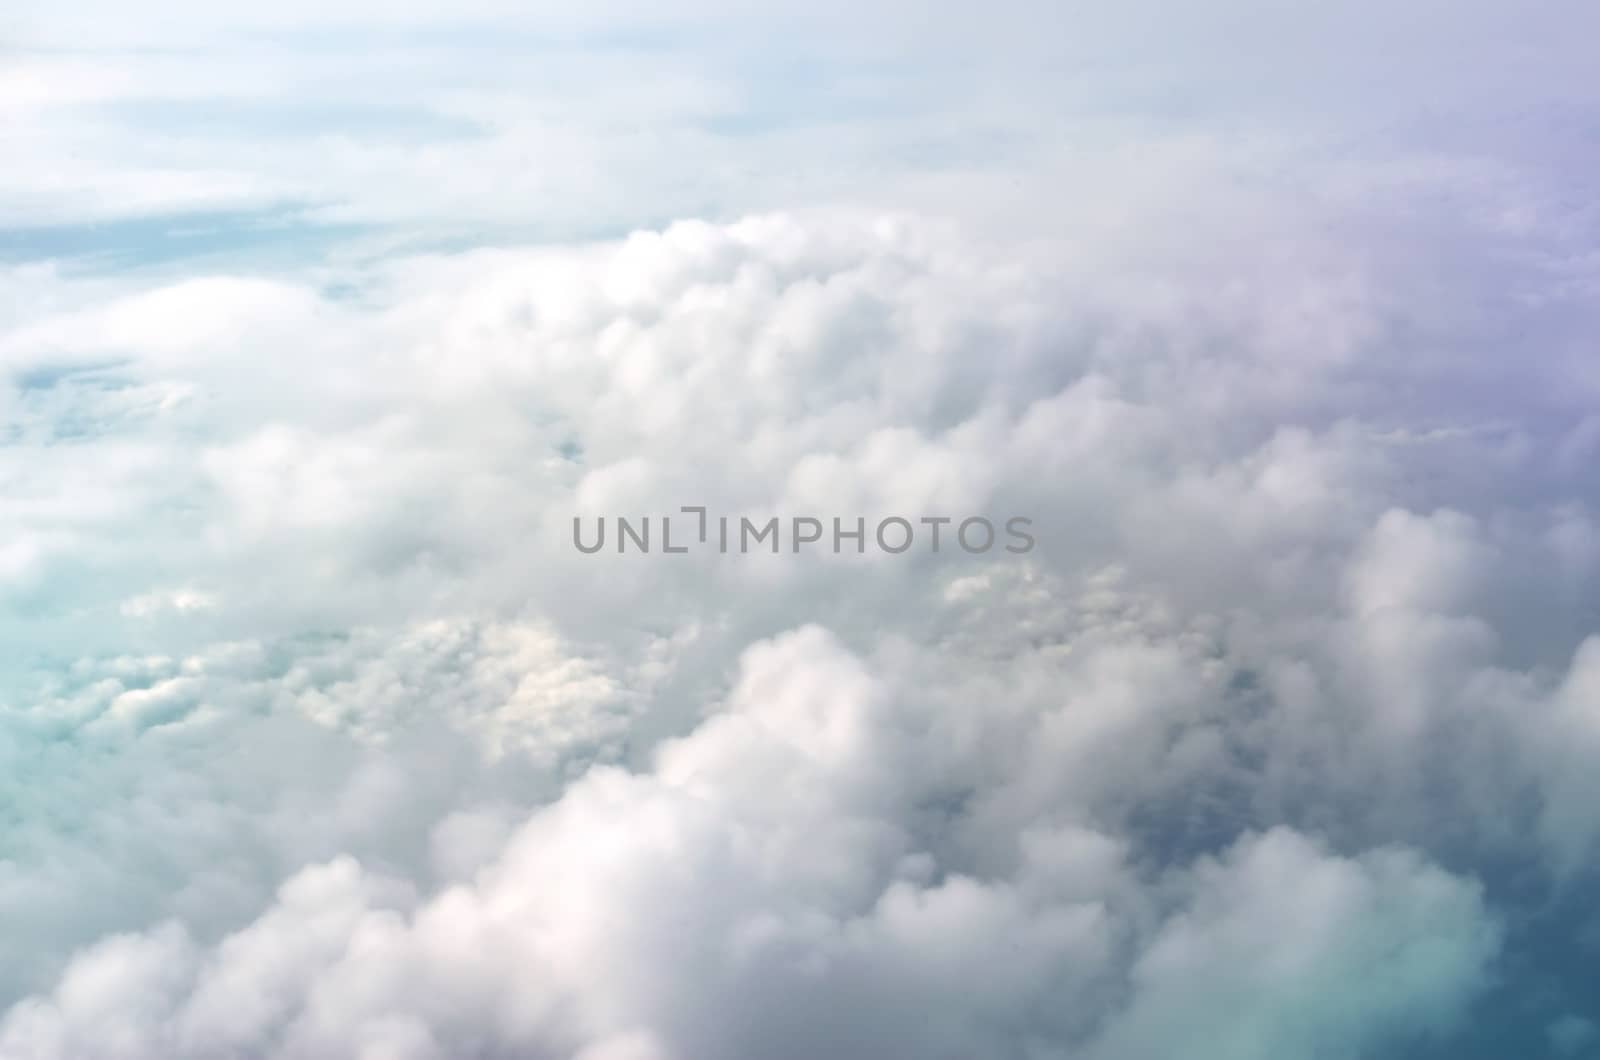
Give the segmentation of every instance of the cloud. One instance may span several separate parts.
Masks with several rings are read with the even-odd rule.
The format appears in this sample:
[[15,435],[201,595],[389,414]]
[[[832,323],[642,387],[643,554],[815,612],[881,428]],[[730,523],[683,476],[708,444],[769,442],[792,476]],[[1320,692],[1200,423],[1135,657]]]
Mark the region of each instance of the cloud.
[[[184,54],[123,48],[145,31],[106,14],[92,60],[39,50],[5,76],[33,165],[7,173],[0,211],[28,219],[0,298],[0,802],[0,1053],[8,1057],[1005,1057],[1582,1055],[1599,1015],[1582,986],[1595,949],[1597,643],[1593,219],[1572,192],[1592,80],[1544,19],[1455,4],[1450,20],[1231,2],[1162,17],[1182,46],[1149,40],[1142,12],[1053,11],[1079,32],[1042,34],[1043,11],[931,25],[903,65],[882,62],[896,11],[768,15],[792,30],[792,65],[751,70],[737,45],[689,47],[698,18],[727,17],[731,41],[758,24],[712,8],[620,41],[606,12],[549,30],[488,4],[445,26],[416,6],[336,13],[297,5],[182,22]],[[579,555],[571,518],[665,516],[687,504],[734,517],[1029,516],[1039,545],[1028,554]],[[220,232],[218,255],[156,260],[146,241],[163,210]],[[49,229],[92,217],[105,259],[54,254]],[[1553,44],[1536,71],[1519,58],[1528,39]],[[48,43],[74,27],[44,18],[27,29]],[[1379,23],[1415,47],[1368,48]],[[1386,70],[1384,104],[1352,82]],[[860,46],[824,43],[848,14]]]
[[[1139,1056],[1201,1036],[1222,1056],[1351,1055],[1386,1037],[1447,1029],[1479,990],[1499,937],[1475,887],[1396,849],[1343,860],[1288,830],[1244,838],[1221,857],[1158,880],[1141,880],[1118,841],[1086,829],[1035,824],[1021,831],[1010,872],[980,877],[940,865],[916,844],[915,805],[933,792],[907,732],[918,716],[832,638],[813,628],[750,649],[727,709],[660,751],[652,772],[593,771],[520,826],[491,864],[425,902],[344,858],[302,871],[284,885],[267,913],[200,953],[176,924],[103,942],[76,958],[51,996],[21,1002],[0,1032],[8,1053],[35,1056],[169,1055],[586,1055],[628,1048],[650,1056],[865,1055],[877,1045],[899,1055],[1016,1055],[1082,1040],[1090,1055]],[[1217,1038],[1217,1006],[1233,1012],[1226,1038]]]
[[[1403,13],[1369,1],[1309,12],[1262,0],[1217,0],[1189,11],[1147,1],[1119,6],[1015,0],[987,9],[838,4],[696,5],[605,4],[575,12],[543,4],[282,4],[269,9],[168,0],[135,19],[109,3],[12,15],[4,100],[19,159],[0,184],[0,217],[41,239],[96,222],[154,221],[158,229],[224,224],[270,242],[274,228],[319,241],[328,225],[435,244],[496,227],[525,237],[585,238],[712,212],[718,216],[832,203],[964,212],[1015,199],[1018,180],[1037,192],[1026,199],[1061,210],[1139,182],[1164,183],[1166,166],[1198,151],[1233,159],[1270,180],[1286,150],[1333,144],[1332,165],[1350,161],[1341,145],[1405,136],[1431,166],[1441,155],[1467,155],[1477,175],[1529,154],[1550,160],[1573,150],[1562,108],[1591,109],[1596,101],[1582,40],[1596,28],[1591,8],[1568,0],[1513,15],[1494,2],[1411,4]],[[136,260],[141,249],[109,231],[101,237]]]
[[[1355,862],[1327,857],[1294,833],[1279,831],[1240,842],[1223,861],[1200,865],[1191,906],[1168,921],[1133,966],[1134,998],[1106,1035],[1102,1056],[1164,1055],[1200,1041],[1205,1055],[1238,1057],[1367,1055],[1447,1028],[1462,1017],[1462,1006],[1485,986],[1486,965],[1498,947],[1498,929],[1487,919],[1477,890],[1400,850],[1376,851]],[[1218,1012],[1229,1013],[1220,1027]]]
[[[660,1055],[743,1055],[776,1038],[845,1056],[900,1034],[926,1051],[1142,1050],[1195,1016],[1160,955],[1254,938],[1228,904],[1274,871],[1330,882],[1281,914],[1349,924],[1306,943],[1303,974],[1239,1030],[1238,1050],[1373,1050],[1454,1028],[1497,955],[1501,858],[1526,858],[1563,889],[1586,877],[1597,823],[1584,798],[1587,602],[1599,564],[1583,475],[1541,461],[1586,429],[1562,403],[1563,360],[1535,366],[1501,404],[1515,422],[1484,421],[1475,397],[1447,385],[1392,399],[1413,375],[1453,377],[1457,362],[1398,361],[1412,295],[1454,280],[1396,246],[1316,243],[1317,223],[1285,213],[1257,220],[1302,250],[1296,271],[1274,268],[1281,241],[1210,267],[1208,286],[1159,233],[1125,244],[1127,271],[1097,277],[1075,247],[1004,255],[958,225],[845,211],[678,224],[611,244],[424,257],[352,269],[337,284],[222,278],[104,291],[52,277],[53,309],[0,338],[26,389],[60,389],[82,363],[104,364],[72,400],[103,428],[67,448],[36,431],[13,454],[15,539],[33,546],[34,602],[8,621],[42,659],[70,644],[82,657],[14,688],[15,788],[66,825],[35,817],[10,887],[17,951],[48,955],[36,973],[13,972],[15,1052],[116,1050],[75,1015],[76,980],[143,959],[179,968],[162,997],[114,998],[133,1051],[153,1054],[642,1050]],[[1029,557],[580,556],[568,542],[572,513],[666,514],[689,502],[731,513],[1028,513],[1041,542]],[[1397,915],[1417,920],[1420,973],[1403,972],[1395,998],[1316,999],[1381,959],[1357,935]],[[336,895],[327,945],[287,972],[229,963],[323,915],[304,895]],[[125,392],[157,385],[191,397],[107,422]],[[1476,357],[1474,321],[1429,308],[1423,320]],[[729,665],[749,645],[809,623],[828,626],[753,652],[730,690]],[[971,997],[968,970],[1010,961],[1020,970]],[[849,996],[871,999],[873,1014],[834,1020]],[[727,952],[753,946],[748,991]],[[518,966],[552,969],[512,997]],[[684,981],[661,993],[651,970],[672,965]],[[620,923],[574,921],[602,900]],[[677,871],[679,890],[657,895],[646,881]],[[1081,999],[1051,1016],[1047,990]],[[617,872],[613,899],[587,874]],[[204,1001],[237,988],[258,1002]]]

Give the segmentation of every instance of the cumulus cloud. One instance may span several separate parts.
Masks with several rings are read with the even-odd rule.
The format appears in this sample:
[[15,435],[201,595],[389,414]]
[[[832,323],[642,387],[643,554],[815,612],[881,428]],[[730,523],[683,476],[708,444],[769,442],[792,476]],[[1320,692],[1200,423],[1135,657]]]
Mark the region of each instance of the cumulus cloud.
[[[79,31],[57,17],[26,27],[41,46],[6,76],[6,107],[39,163],[0,178],[0,214],[30,217],[0,284],[0,922],[0,1055],[10,1058],[905,1057],[1022,1058],[1584,1056],[1600,1020],[1583,978],[1596,958],[1600,658],[1593,220],[1569,181],[1593,81],[1546,19],[1454,4],[1446,33],[1414,11],[1390,22],[1416,49],[1404,75],[1371,49],[1363,6],[1305,16],[1234,0],[1166,17],[1190,45],[1142,49],[1141,15],[1065,10],[1077,37],[958,19],[917,36],[917,70],[883,64],[877,37],[900,16],[864,13],[859,51],[822,48],[844,13],[694,16],[792,30],[797,77],[811,48],[831,58],[804,107],[720,48],[683,50],[670,19],[642,44],[605,43],[611,13],[552,29],[542,73],[479,33],[531,34],[521,10],[475,4],[446,25],[414,5],[355,13],[375,48],[356,57],[304,4],[182,23],[199,66],[125,46],[146,32],[104,12],[85,61],[43,46]],[[572,518],[676,516],[684,504],[735,517],[1029,516],[1038,545],[1027,553],[579,554]],[[177,261],[118,245],[167,209],[202,227]],[[1512,64],[1530,38],[1553,48],[1492,107],[1472,57]],[[1396,74],[1384,114],[1326,65]],[[228,82],[238,133],[203,129],[210,83]],[[296,215],[198,219],[194,211],[287,203]],[[323,34],[270,47],[240,27]],[[1492,116],[1522,107],[1529,121],[1514,138]],[[1194,79],[1193,117],[1172,100]]]
[[[661,1056],[831,1055],[1026,1056],[1082,1044],[1091,1056],[1146,1056],[1206,1035],[1216,1056],[1356,1055],[1377,1041],[1446,1029],[1481,988],[1499,936],[1477,888],[1399,849],[1341,859],[1287,829],[1242,838],[1219,857],[1148,880],[1129,861],[1125,844],[1085,827],[1034,822],[1011,836],[1010,870],[981,876],[927,852],[914,808],[948,793],[918,746],[919,714],[829,636],[814,627],[750,649],[725,710],[661,750],[650,773],[594,770],[518,828],[492,863],[426,901],[344,858],[306,869],[284,884],[268,912],[207,950],[197,950],[178,924],[104,941],[76,958],[50,996],[21,1002],[0,1033],[8,1054],[46,1056],[223,1056],[242,1049],[286,1056],[632,1055]],[[1217,1007],[1230,1011],[1230,1026],[1215,1026]]]
[[[18,931],[7,1051],[21,1055],[773,1055],[864,1055],[892,1040],[904,1055],[1146,1055],[1203,1036],[1223,1055],[1349,1055],[1451,1042],[1499,966],[1510,857],[1561,889],[1587,878],[1598,821],[1587,799],[1588,610],[1600,554],[1582,474],[1542,462],[1586,429],[1561,403],[1562,360],[1527,371],[1504,411],[1551,418],[1490,422],[1448,385],[1395,403],[1393,390],[1450,363],[1400,362],[1409,294],[1451,280],[1411,258],[1329,246],[1291,275],[1270,267],[1272,246],[1196,275],[1161,239],[1128,251],[1131,273],[1099,277],[1073,246],[1008,258],[958,225],[844,212],[681,223],[608,245],[419,258],[354,272],[343,295],[298,279],[187,281],[104,296],[57,278],[56,308],[0,339],[27,390],[68,388],[87,413],[158,382],[188,394],[66,446],[31,435],[11,466],[36,499],[9,512],[44,600],[8,619],[43,661],[69,643],[90,656],[17,683],[8,724],[17,763],[16,789],[64,823],[29,825],[9,888]],[[756,514],[1028,513],[1041,541],[1029,556],[581,556],[567,539],[572,514],[667,514],[685,502]],[[1282,309],[1331,283],[1351,294],[1302,318]],[[1423,318],[1480,358],[1470,319]],[[1278,233],[1304,247],[1316,224],[1278,217]],[[71,474],[40,479],[24,460],[34,451]],[[119,385],[85,386],[68,353]]]

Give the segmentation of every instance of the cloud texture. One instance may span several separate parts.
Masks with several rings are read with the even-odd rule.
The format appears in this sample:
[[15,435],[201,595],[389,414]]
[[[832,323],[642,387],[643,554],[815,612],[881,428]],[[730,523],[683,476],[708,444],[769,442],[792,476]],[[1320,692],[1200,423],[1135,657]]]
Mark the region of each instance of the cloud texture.
[[[0,1057],[45,1058],[997,1058],[1086,1060],[1575,1056],[1594,1050],[1600,763],[1600,384],[1593,217],[1565,164],[1592,105],[1546,13],[1501,38],[1488,5],[1465,5],[1449,42],[1422,49],[1387,118],[1318,65],[1273,105],[1250,87],[1291,59],[1256,57],[1224,77],[1219,25],[1277,26],[1277,5],[1223,4],[1172,57],[1208,110],[1183,116],[1144,65],[1108,62],[1089,82],[1123,91],[1105,113],[1043,114],[1030,88],[1059,81],[1064,55],[989,25],[976,66],[994,95],[968,99],[940,145],[874,48],[881,14],[820,79],[859,109],[833,123],[777,105],[723,46],[705,48],[704,81],[624,91],[599,75],[618,59],[594,26],[544,27],[584,98],[547,113],[550,85],[473,86],[484,26],[528,32],[514,13],[473,9],[465,30],[360,12],[362,31],[403,51],[427,39],[433,94],[477,131],[351,124],[312,188],[303,161],[218,133],[209,184],[184,154],[199,132],[134,102],[190,98],[207,76],[127,45],[145,31],[105,19],[110,55],[79,69],[50,47],[72,25],[40,17],[9,103],[43,159],[92,120],[125,137],[154,121],[143,155],[76,156],[84,184],[17,171],[3,201],[19,222],[0,302],[0,794]],[[1030,553],[581,555],[570,542],[572,516],[662,516],[689,504],[736,516],[1030,516],[1039,545]],[[270,72],[219,79],[247,96],[346,47],[317,11],[274,6],[303,36],[269,49],[271,26],[185,21],[206,55],[235,46]],[[126,227],[170,210],[192,219],[223,202],[252,211],[294,201],[292,219],[224,220],[226,252],[128,258]],[[1516,56],[1526,39],[1551,44],[1549,63],[1493,107],[1454,63]],[[620,144],[664,168],[576,194],[564,226],[541,214]],[[784,166],[827,143],[842,161],[788,182],[730,176],[723,159]],[[1085,24],[1106,56],[1143,54],[1132,20]],[[1323,46],[1364,69],[1361,28],[1329,15]],[[70,218],[105,220],[103,257],[73,255]],[[504,193],[528,143],[551,151],[546,177]],[[642,105],[664,141],[645,145],[607,122]],[[392,185],[374,186],[369,150],[403,156],[425,144]],[[713,180],[686,193],[672,170],[692,143]],[[315,248],[286,259],[257,242],[259,221]],[[685,72],[681,44],[659,43],[638,69]],[[915,39],[927,62],[955,47],[960,25]],[[1285,55],[1322,54],[1280,25]],[[1484,115],[1527,112],[1515,137]]]

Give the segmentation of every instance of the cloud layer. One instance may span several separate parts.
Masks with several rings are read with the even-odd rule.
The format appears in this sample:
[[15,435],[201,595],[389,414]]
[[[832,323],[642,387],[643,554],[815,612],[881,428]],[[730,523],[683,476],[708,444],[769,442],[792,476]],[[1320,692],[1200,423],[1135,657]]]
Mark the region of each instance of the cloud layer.
[[[383,11],[363,15],[376,67],[429,40],[427,96],[465,128],[323,115],[346,139],[291,124],[292,152],[184,125],[212,82],[301,107],[346,47],[317,11],[275,4],[266,22],[187,20],[183,46],[243,62],[228,79],[127,46],[144,30],[103,19],[111,56],[77,66],[48,45],[72,26],[40,18],[9,103],[41,166],[6,177],[3,210],[20,218],[0,302],[0,805],[0,1054],[8,1058],[480,1058],[1003,1057],[1077,1060],[1585,1056],[1600,1038],[1588,981],[1600,935],[1590,902],[1600,833],[1600,554],[1594,218],[1570,176],[1591,102],[1544,14],[1498,37],[1488,5],[1458,9],[1447,47],[1407,21],[1420,51],[1383,116],[1369,94],[1338,100],[1329,56],[1371,69],[1363,26],[1326,14],[1291,33],[1276,6],[1233,3],[1188,26],[1190,45],[1140,50],[1135,16],[1082,23],[1106,64],[1085,81],[1120,102],[1062,117],[1036,103],[1073,56],[997,25],[927,30],[915,54],[930,65],[971,33],[976,59],[921,110],[896,108],[925,74],[881,65],[878,17],[817,76],[861,109],[832,121],[758,89],[735,44],[682,53],[674,23],[630,66],[599,26],[561,26],[549,84],[480,85],[501,62],[475,32],[532,32],[491,4],[423,30]],[[572,517],[661,516],[691,504],[750,517],[1029,516],[1039,545],[1027,554],[582,555],[571,544]],[[118,245],[152,216],[294,202],[294,221],[221,220],[226,252],[171,259]],[[1552,44],[1547,63],[1491,106],[1467,58],[1513,62],[1529,40]],[[1222,37],[1245,25],[1283,44],[1224,73]],[[116,137],[44,179],[82,122],[104,122]],[[792,16],[796,68],[841,15]],[[1198,84],[1194,116],[1176,111],[1153,67]],[[718,167],[813,162],[789,182]],[[292,261],[263,246],[256,222],[289,225]],[[95,216],[107,258],[64,254]],[[530,143],[550,153],[544,178],[513,182]],[[603,73],[660,74],[649,94]],[[993,92],[953,104],[968,74]],[[711,176],[685,191],[685,158]],[[1524,107],[1515,137],[1494,122]]]

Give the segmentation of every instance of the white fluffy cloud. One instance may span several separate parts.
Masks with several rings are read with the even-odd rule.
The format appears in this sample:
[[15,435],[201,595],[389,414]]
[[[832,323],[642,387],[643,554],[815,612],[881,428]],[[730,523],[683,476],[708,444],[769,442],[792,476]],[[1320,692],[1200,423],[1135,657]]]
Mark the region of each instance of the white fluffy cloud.
[[651,772],[593,771],[517,828],[491,863],[426,900],[344,858],[306,869],[284,884],[270,910],[210,948],[197,947],[177,923],[104,941],[75,958],[52,993],[14,1008],[0,1037],[8,1054],[36,1056],[377,1056],[541,1055],[698,1057],[855,1055],[984,1056],[1062,1055],[1076,1044],[1095,1056],[1141,1057],[1205,1037],[1212,1056],[1353,1055],[1377,1042],[1447,1028],[1481,987],[1499,938],[1477,888],[1397,849],[1341,859],[1289,830],[1243,837],[1217,859],[1150,880],[1129,863],[1124,843],[1085,827],[1037,821],[1007,837],[1009,868],[980,874],[928,854],[917,808],[949,793],[917,733],[927,718],[814,627],[750,649],[726,710],[660,751]]
[[[1600,600],[1593,219],[1573,194],[1567,133],[1590,113],[1591,80],[1545,21],[1456,4],[1442,38],[1423,14],[1393,15],[1417,61],[1392,83],[1393,124],[1366,94],[1341,102],[1326,52],[1381,73],[1363,18],[1233,1],[1178,20],[1191,45],[1141,49],[1140,17],[1065,10],[1082,37],[958,20],[916,38],[917,69],[981,51],[946,82],[884,62],[891,11],[864,16],[859,46],[822,49],[841,12],[770,16],[793,33],[796,78],[815,48],[834,60],[808,104],[737,61],[746,16],[716,11],[733,37],[692,63],[669,19],[640,45],[605,43],[611,14],[550,30],[551,65],[511,72],[485,25],[533,48],[521,14],[478,4],[447,26],[411,4],[360,13],[378,46],[358,57],[304,4],[184,21],[180,40],[218,67],[122,48],[145,33],[104,12],[84,60],[45,46],[88,29],[41,18],[3,104],[36,162],[0,177],[0,214],[27,214],[0,295],[0,1055],[25,1059],[537,1057],[619,1060],[879,1056],[1101,1060],[1585,1055],[1600,1016],[1585,988],[1600,934],[1589,903],[1600,846]],[[686,504],[737,517],[1030,516],[1038,546],[1028,554],[579,555],[571,519],[673,515]],[[273,218],[225,220],[221,256],[84,259],[69,252],[94,216],[111,251],[154,212],[288,202],[309,256],[272,253]],[[1494,107],[1468,55],[1515,66],[1528,39],[1553,47]],[[622,226],[632,234],[560,244],[541,237]],[[1525,106],[1531,118],[1513,137],[1490,115]],[[244,124],[207,133],[206,99]],[[1171,91],[1201,71],[1189,119]]]
[[[49,309],[0,336],[32,427],[10,451],[13,539],[31,552],[8,623],[44,669],[15,681],[7,732],[24,819],[5,892],[13,950],[8,1056],[872,1055],[1145,1056],[1200,1039],[1218,1056],[1361,1055],[1453,1039],[1501,961],[1506,857],[1564,888],[1588,878],[1600,822],[1583,790],[1593,764],[1590,614],[1600,550],[1582,470],[1556,457],[1586,444],[1587,420],[1563,404],[1582,380],[1559,356],[1524,371],[1493,422],[1451,379],[1501,377],[1469,314],[1407,308],[1439,284],[1480,284],[1403,249],[1317,243],[1318,221],[1282,214],[1263,221],[1303,259],[1286,274],[1275,242],[1198,272],[1162,237],[1129,240],[1113,275],[1080,247],[1002,249],[953,225],[841,212],[679,225],[602,246],[431,257],[356,269],[335,281],[215,278],[107,292],[55,277]],[[757,514],[1029,514],[1041,543],[1027,556],[581,556],[568,539],[573,514],[667,514],[686,502]],[[1421,327],[1458,346],[1457,359],[1398,356]],[[62,673],[47,661],[70,646],[88,655]],[[1529,326],[1577,326],[1539,305]]]

